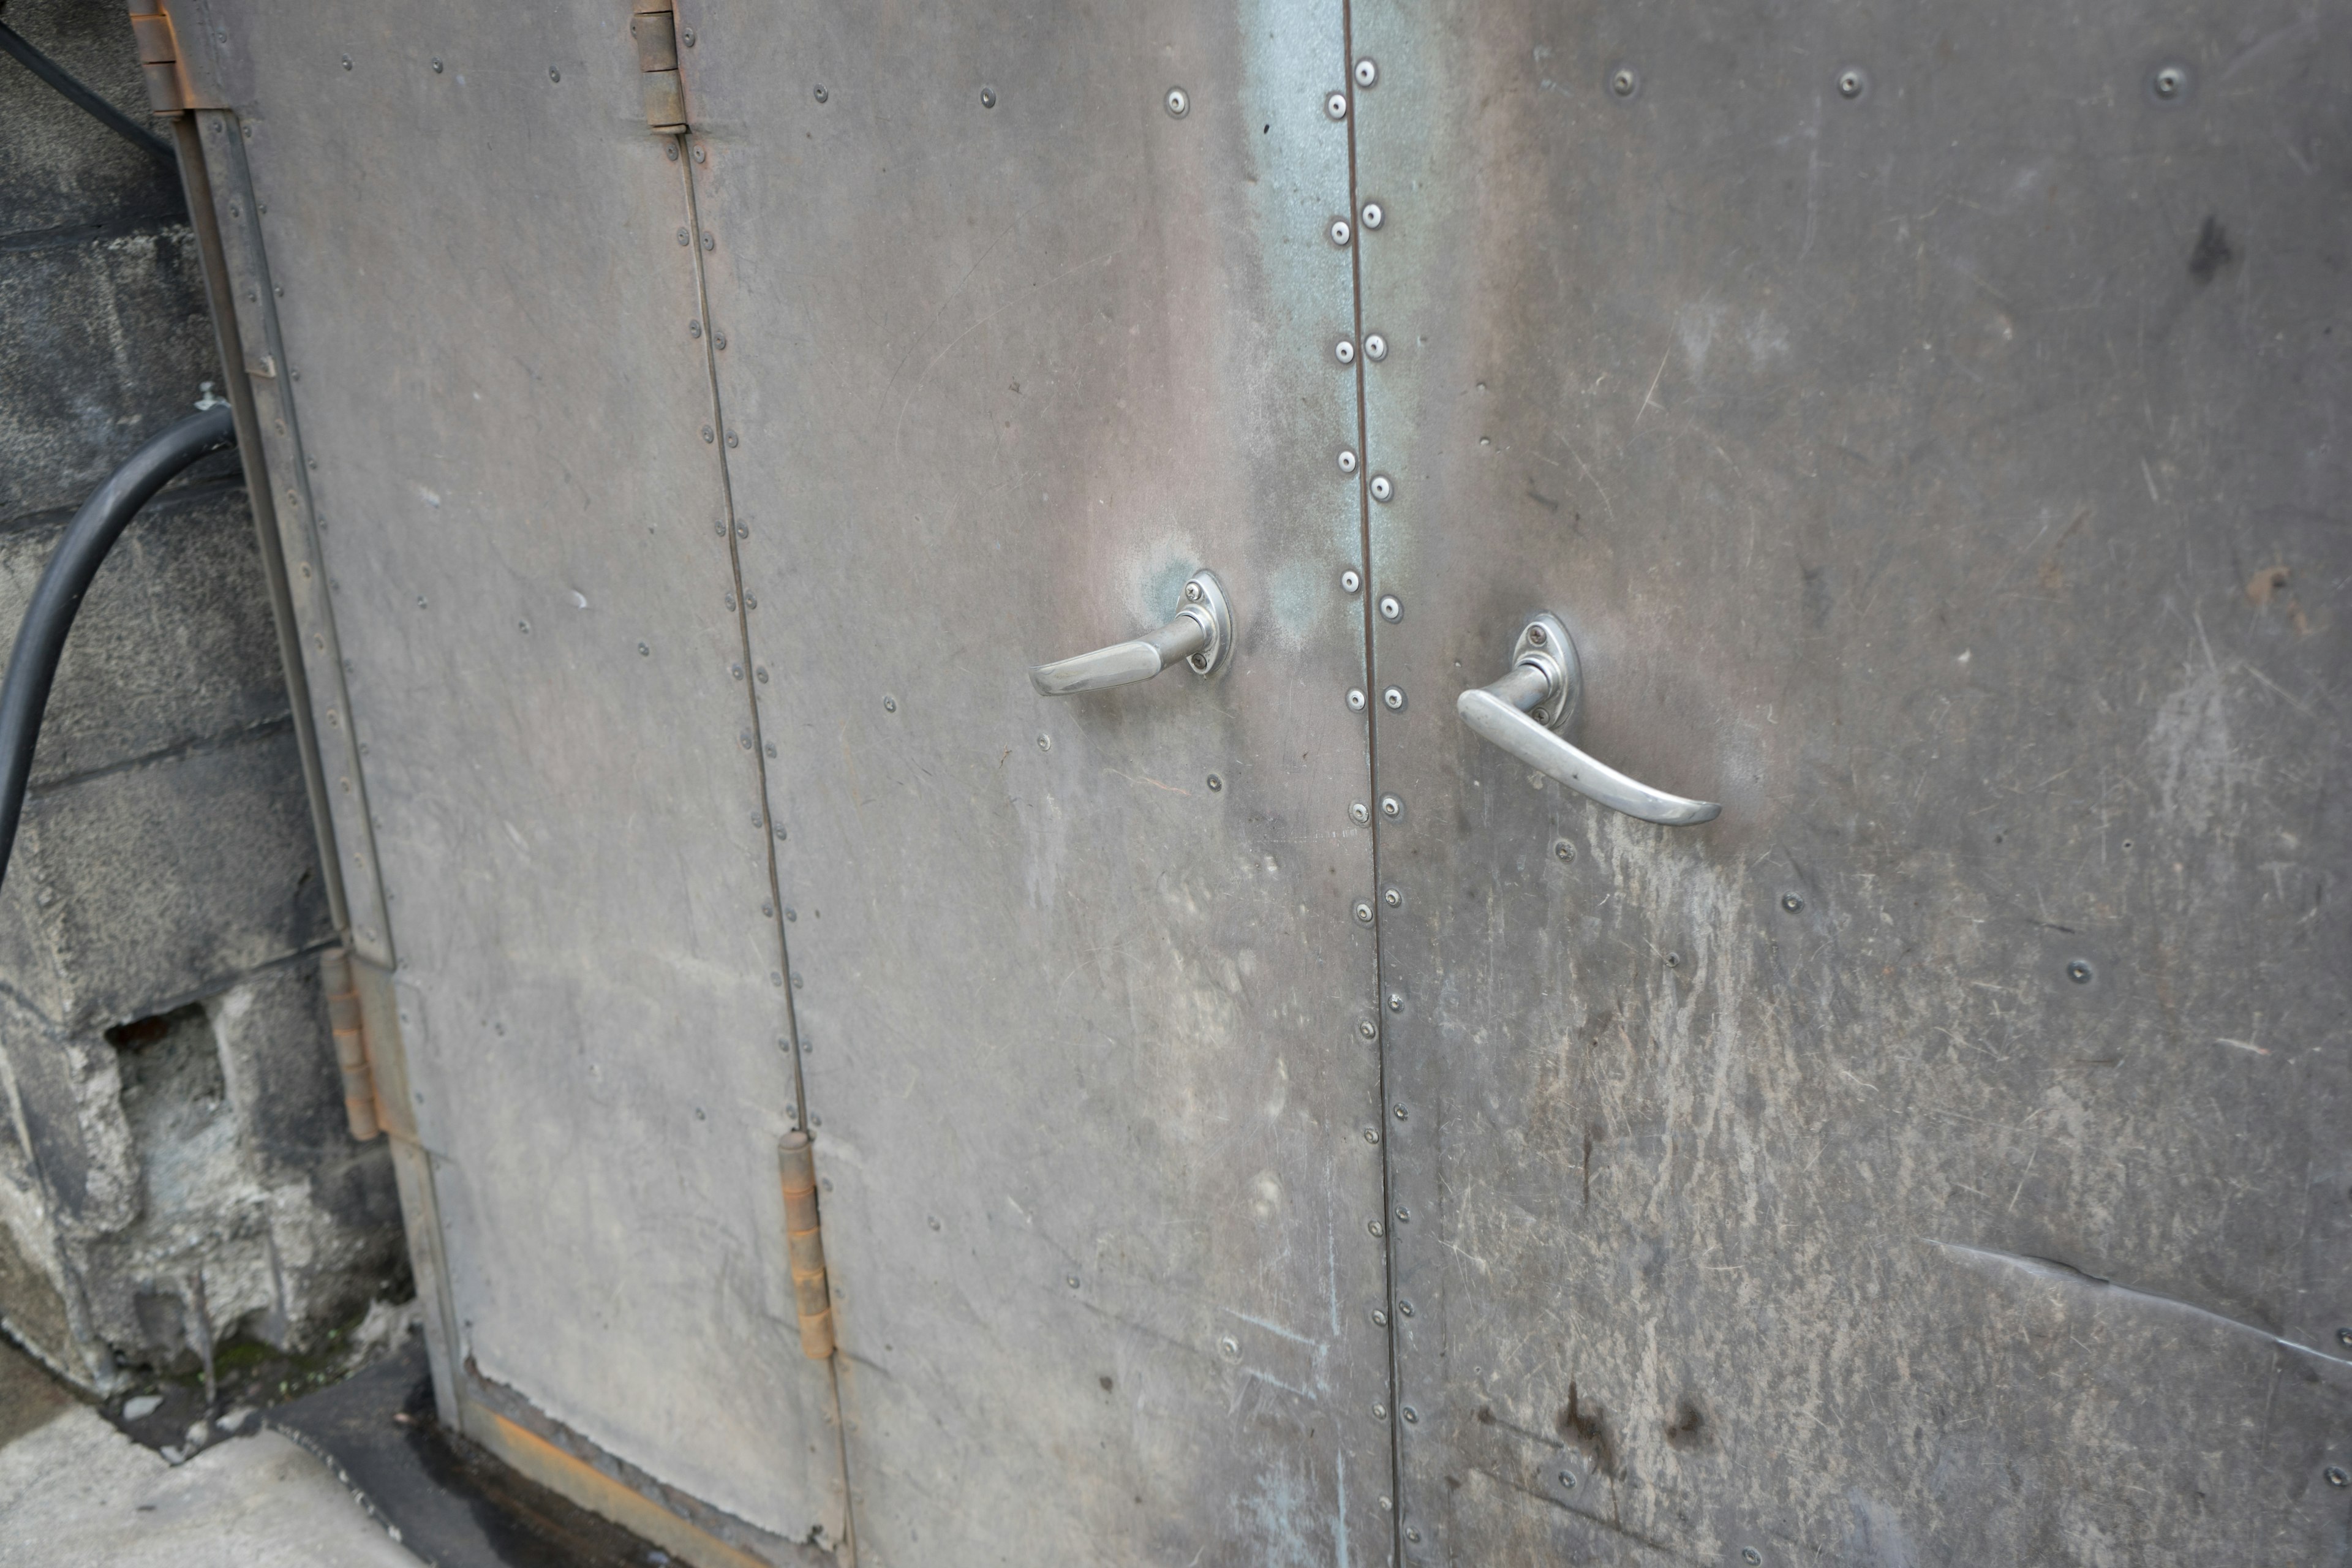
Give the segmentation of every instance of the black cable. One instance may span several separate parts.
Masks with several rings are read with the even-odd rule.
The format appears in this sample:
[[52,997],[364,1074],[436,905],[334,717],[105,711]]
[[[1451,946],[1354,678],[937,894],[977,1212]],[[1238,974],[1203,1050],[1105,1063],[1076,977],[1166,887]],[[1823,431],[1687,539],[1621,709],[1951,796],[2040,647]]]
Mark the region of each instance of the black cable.
[[70,626],[93,579],[113,544],[142,505],[175,476],[201,458],[236,445],[230,406],[225,403],[178,421],[142,447],[96,489],[74,516],[38,581],[21,622],[0,691],[0,881],[4,879],[18,827],[43,714]]
[[138,146],[166,165],[176,168],[176,157],[169,143],[137,124],[57,65],[23,37],[0,21],[0,50],[9,54],[60,94],[126,140]]

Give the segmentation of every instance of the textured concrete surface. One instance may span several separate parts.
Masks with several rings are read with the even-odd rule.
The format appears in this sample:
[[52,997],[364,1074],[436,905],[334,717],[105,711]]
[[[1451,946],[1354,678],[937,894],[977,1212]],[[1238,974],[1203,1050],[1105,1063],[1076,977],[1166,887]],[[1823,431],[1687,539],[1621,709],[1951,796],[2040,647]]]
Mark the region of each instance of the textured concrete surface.
[[[238,1334],[297,1352],[315,1346],[404,1274],[395,1194],[384,1148],[350,1141],[317,976],[317,950],[332,937],[257,542],[236,456],[200,463],[142,510],[102,568],[76,621],[46,716],[22,830],[0,891],[0,1323],[86,1390],[112,1394],[163,1372],[184,1372]],[[9,59],[0,58],[0,655],[67,520],[101,477],[191,405],[219,371],[202,279],[174,168],[126,143]],[[142,124],[149,119],[126,14],[110,0],[14,0],[6,22]]]

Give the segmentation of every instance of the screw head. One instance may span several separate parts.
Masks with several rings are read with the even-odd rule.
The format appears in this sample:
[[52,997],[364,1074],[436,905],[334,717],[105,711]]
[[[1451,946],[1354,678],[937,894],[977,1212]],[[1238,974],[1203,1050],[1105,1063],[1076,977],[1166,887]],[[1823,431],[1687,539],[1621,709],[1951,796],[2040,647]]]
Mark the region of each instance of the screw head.
[[1346,695],[1346,704],[1350,711],[1360,712],[1365,709],[1366,703],[1365,694],[1359,689],[1350,689]]
[[1366,1126],[1362,1131],[1362,1135],[1367,1143],[1377,1144],[1380,1140],[1380,1133],[1378,1128],[1374,1126]]
[[682,227],[676,231],[677,241],[682,247],[689,246],[691,242],[688,231]]
[[347,71],[351,71],[353,68],[352,58],[346,54],[341,57],[342,68]]
[[1335,121],[1344,120],[1348,112],[1349,102],[1345,92],[1334,91],[1327,96],[1324,105],[1327,115]]
[[1783,895],[1780,900],[1781,906],[1786,911],[1792,913],[1801,911],[1803,907],[1803,900],[1798,894],[1791,892]]
[[551,82],[561,82],[560,68],[551,67],[548,74]]
[[1220,793],[1224,786],[1221,775],[1213,773],[1207,775],[1205,780],[1206,787],[1213,793]]
[[1392,482],[1386,475],[1374,475],[1370,482],[1370,493],[1375,501],[1384,503],[1391,500],[1394,492]]
[[1371,904],[1367,900],[1359,900],[1354,906],[1354,916],[1359,923],[1368,925],[1371,923],[1374,918],[1374,913]]
[[1741,1553],[1742,1561],[1749,1564],[1757,1564],[1761,1563],[1761,1555],[1754,1547],[1743,1547]]
[[1237,1340],[1234,1336],[1229,1334],[1219,1338],[1219,1351],[1228,1361],[1238,1361],[1241,1350]]
[[2339,1343],[2352,1348],[2352,1327],[2343,1327],[2336,1330],[2336,1337]]
[[1393,1013],[1401,1013],[1404,1005],[1404,999],[1400,993],[1392,993],[1389,995],[1387,1004],[1390,1011]]
[[1051,737],[1047,734],[1040,733],[1036,738],[1037,746],[1041,752],[1050,752],[1052,748]]
[[1393,887],[1383,891],[1382,899],[1387,907],[1393,909],[1400,908],[1402,900],[1401,891]]
[[1339,456],[1338,461],[1339,469],[1344,475],[1351,475],[1356,472],[1359,463],[1357,454],[1351,449],[1342,449]]
[[1416,1544],[1420,1543],[1422,1538],[1421,1533],[1417,1528],[1408,1527],[1406,1533],[1409,1542]]
[[1376,1218],[1367,1222],[1368,1233],[1375,1237],[1384,1236],[1384,1228],[1381,1220]]
[[1363,346],[1366,357],[1375,363],[1384,360],[1387,347],[1384,336],[1379,333],[1371,333],[1365,338]]
[[2325,1478],[2330,1486],[2341,1489],[2352,1485],[2352,1476],[2344,1468],[2330,1466],[2325,1472]]
[[685,47],[691,47],[695,46],[696,37],[692,29],[680,29],[680,41]]
[[1164,103],[1167,112],[1173,118],[1182,119],[1189,111],[1189,95],[1181,87],[1171,87],[1165,95]]
[[443,74],[445,68],[442,60],[436,58],[430,62],[432,70],[436,74]]
[[1564,1470],[1558,1473],[1556,1479],[1562,1490],[1574,1491],[1578,1485],[1578,1479],[1572,1471]]
[[882,706],[885,711],[894,713],[898,710],[898,705],[894,696],[886,695],[882,701]]
[[1640,79],[1637,71],[1629,66],[1622,66],[1612,72],[1610,80],[1610,89],[1612,94],[1622,99],[1630,99],[1637,93],[1640,83]]
[[1388,1415],[1388,1411],[1385,1404],[1376,1403],[1371,1409],[1376,1419],[1385,1420]]
[[707,154],[704,147],[698,144],[692,150],[692,157],[694,162],[700,163],[707,162]]
[[1361,577],[1358,572],[1351,568],[1343,571],[1340,576],[1340,584],[1345,594],[1351,595],[1359,592],[1361,586]]
[[2150,89],[2159,100],[2169,102],[2178,100],[2184,96],[2189,84],[2189,74],[2186,67],[2176,64],[2168,64],[2158,68],[2153,75],[2150,81]]
[[996,106],[997,99],[993,89],[990,88],[983,88],[980,94],[980,100],[983,109],[992,109]]
[[1401,1121],[1408,1119],[1408,1114],[1406,1107],[1400,1103],[1393,1108],[1394,1118]]
[[1837,88],[1841,96],[1850,100],[1861,98],[1867,85],[1865,76],[1859,68],[1850,68],[1842,72],[1837,79]]
[[2064,969],[2068,978],[2076,984],[2088,984],[2094,977],[2093,968],[2088,962],[2081,959],[2075,959],[2068,962]]
[[1066,1284],[1069,1289],[1076,1289],[1079,1288],[1081,1282],[1076,1275],[1070,1275],[1066,1277]]
[[1384,220],[1384,210],[1380,203],[1365,203],[1361,212],[1361,223],[1366,229],[1378,229]]
[[636,647],[641,657],[649,657],[650,652],[649,645],[641,641]]
[[1665,955],[1664,962],[1669,968],[1678,968],[1682,962],[1682,955],[1677,952],[1670,952]]
[[1366,1041],[1377,1038],[1377,1026],[1370,1020],[1364,1020],[1359,1024],[1359,1033]]
[[1370,820],[1370,809],[1365,803],[1359,802],[1351,805],[1349,811],[1350,819],[1360,826],[1368,824]]
[[1337,362],[1343,365],[1349,365],[1354,363],[1356,353],[1355,344],[1349,340],[1343,338],[1336,342],[1333,352]]
[[1332,219],[1328,231],[1330,240],[1336,247],[1344,247],[1349,244],[1351,237],[1351,227],[1345,218]]
[[1394,595],[1383,595],[1378,603],[1379,612],[1383,618],[1392,623],[1401,619],[1402,608],[1401,603]]
[[1368,89],[1375,85],[1378,79],[1378,68],[1375,61],[1368,57],[1358,60],[1354,68],[1354,79],[1359,87]]
[[1530,647],[1544,647],[1548,642],[1548,632],[1540,624],[1528,626],[1526,634]]
[[1203,595],[1201,584],[1196,581],[1187,583],[1184,587],[1183,595],[1187,602],[1199,603]]
[[1403,807],[1401,799],[1393,795],[1382,796],[1381,803],[1381,809],[1384,817],[1392,820],[1400,819]]
[[1403,1420],[1409,1424],[1418,1424],[1418,1414],[1412,1406],[1400,1406],[1400,1414]]
[[829,93],[822,84],[813,87],[813,95],[815,101],[820,104],[827,102],[829,99]]
[[1405,706],[1405,696],[1400,688],[1392,686],[1385,689],[1382,695],[1383,705],[1392,711],[1401,711]]
[[1575,847],[1568,840],[1564,838],[1554,841],[1553,851],[1557,858],[1565,863],[1572,861],[1575,856]]
[[[1376,1326],[1386,1327],[1389,1322],[1388,1315],[1384,1310],[1375,1309],[1371,1314],[1371,1319]],[[1382,1499],[1382,1505],[1385,1509],[1388,1505],[1388,1500]]]
[[1393,1504],[1392,1499],[1385,1494],[1379,1498],[1379,1506],[1384,1511],[1389,1511],[1392,1510]]

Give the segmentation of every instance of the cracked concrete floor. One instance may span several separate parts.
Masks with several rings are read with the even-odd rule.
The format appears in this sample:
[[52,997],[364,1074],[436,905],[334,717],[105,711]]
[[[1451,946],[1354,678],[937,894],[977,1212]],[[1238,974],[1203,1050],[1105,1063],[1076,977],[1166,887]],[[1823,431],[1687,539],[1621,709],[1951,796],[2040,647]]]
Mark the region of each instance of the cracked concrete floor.
[[15,1347],[0,1342],[0,1564],[74,1568],[415,1568],[418,1561],[393,1541],[316,1458],[274,1431],[219,1441],[176,1468],[131,1439],[66,1391]]

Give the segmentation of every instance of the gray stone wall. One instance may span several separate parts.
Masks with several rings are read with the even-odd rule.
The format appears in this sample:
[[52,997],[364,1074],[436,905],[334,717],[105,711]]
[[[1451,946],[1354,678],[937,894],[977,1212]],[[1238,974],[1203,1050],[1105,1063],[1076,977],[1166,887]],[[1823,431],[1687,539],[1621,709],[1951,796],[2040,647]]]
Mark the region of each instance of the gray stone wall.
[[[203,1345],[241,1333],[301,1350],[405,1276],[396,1201],[383,1143],[355,1144],[345,1127],[316,960],[332,937],[255,534],[235,456],[203,463],[151,503],[117,547],[79,613],[48,708],[20,836],[0,894],[0,1327],[79,1384],[109,1392],[138,1368],[184,1364]],[[142,442],[188,410],[218,371],[197,256],[175,175],[0,57],[0,655],[67,519],[93,487]],[[143,125],[147,108],[121,0],[12,0],[0,18]]]

